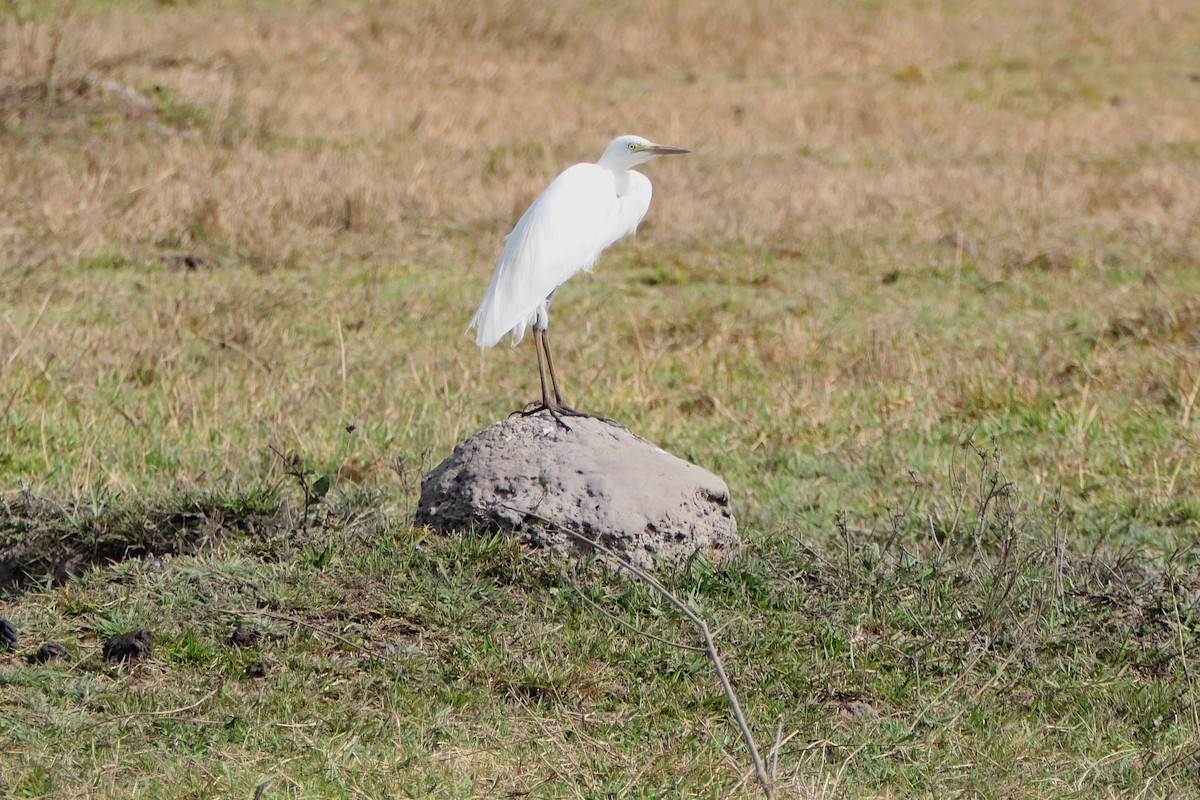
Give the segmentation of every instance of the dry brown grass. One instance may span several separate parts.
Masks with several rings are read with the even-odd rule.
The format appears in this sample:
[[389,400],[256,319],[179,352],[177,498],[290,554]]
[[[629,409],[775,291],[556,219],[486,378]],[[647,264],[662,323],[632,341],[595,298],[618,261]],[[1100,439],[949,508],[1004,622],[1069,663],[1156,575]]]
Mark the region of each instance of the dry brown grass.
[[1016,263],[1048,251],[1098,264],[1115,237],[1140,235],[1150,251],[1188,253],[1200,210],[1200,194],[1184,153],[1200,138],[1196,79],[1187,73],[1199,23],[1189,3],[1110,3],[1097,8],[1064,2],[915,4],[884,11],[816,3],[714,3],[617,5],[444,2],[397,7],[367,3],[325,9],[261,10],[235,3],[70,18],[59,74],[113,79],[136,88],[161,86],[212,115],[206,131],[94,130],[81,118],[75,155],[17,151],[6,160],[4,217],[19,246],[49,227],[58,256],[82,255],[107,245],[131,246],[198,226],[260,253],[269,267],[315,249],[322,255],[346,245],[341,216],[347,201],[370,204],[376,244],[394,256],[420,254],[431,226],[502,229],[563,163],[592,156],[613,132],[634,129],[695,147],[697,159],[654,167],[665,201],[654,209],[654,237],[698,239],[724,234],[804,250],[815,236],[855,234],[888,242],[872,255],[893,261],[895,244],[964,234],[983,262]]

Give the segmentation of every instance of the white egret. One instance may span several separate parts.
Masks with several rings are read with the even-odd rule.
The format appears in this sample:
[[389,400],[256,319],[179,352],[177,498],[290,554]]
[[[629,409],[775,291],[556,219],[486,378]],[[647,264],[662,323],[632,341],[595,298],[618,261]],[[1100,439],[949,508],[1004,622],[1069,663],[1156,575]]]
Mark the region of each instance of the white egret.
[[[632,168],[662,155],[689,153],[688,149],[655,144],[639,136],[625,135],[612,140],[596,163],[579,163],[563,171],[524,213],[508,237],[489,286],[469,327],[477,329],[476,344],[483,349],[494,346],[507,334],[514,345],[522,340],[528,328],[533,327],[542,396],[540,404],[522,413],[531,414],[546,410],[562,425],[561,416],[589,416],[564,405],[547,336],[550,302],[556,289],[580,271],[591,271],[603,249],[635,231],[648,210],[652,194],[650,180]],[[553,396],[548,392],[547,371]]]

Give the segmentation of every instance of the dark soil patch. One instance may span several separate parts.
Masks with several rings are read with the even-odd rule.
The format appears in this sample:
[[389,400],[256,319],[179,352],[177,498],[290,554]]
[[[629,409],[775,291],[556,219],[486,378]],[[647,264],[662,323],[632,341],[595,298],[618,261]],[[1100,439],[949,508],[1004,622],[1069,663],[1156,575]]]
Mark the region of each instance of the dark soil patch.
[[0,497],[0,595],[17,593],[29,584],[55,585],[94,564],[112,563],[131,558],[168,554],[194,554],[224,535],[254,536],[278,530],[278,506],[259,498],[249,504],[243,499],[226,501],[205,496],[179,498],[169,507],[151,507],[135,504],[94,508],[79,501],[59,502],[22,493],[12,497]]

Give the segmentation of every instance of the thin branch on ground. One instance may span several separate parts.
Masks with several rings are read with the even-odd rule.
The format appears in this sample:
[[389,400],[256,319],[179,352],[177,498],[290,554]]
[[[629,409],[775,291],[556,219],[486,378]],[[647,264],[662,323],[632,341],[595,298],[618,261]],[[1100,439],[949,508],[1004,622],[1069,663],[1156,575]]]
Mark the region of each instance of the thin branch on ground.
[[598,604],[585,595],[581,588],[564,572],[562,576],[571,586],[583,601],[599,613],[636,634],[671,647],[691,652],[706,653],[707,649],[673,641],[646,631],[622,619]]
[[645,583],[675,607],[692,622],[704,641],[704,649],[716,672],[753,763],[755,773],[766,798],[773,800],[775,796],[773,786],[733,687],[726,673],[708,625],[700,615],[652,576],[612,550],[590,537],[532,511],[505,504],[499,506],[552,526],[589,546]]

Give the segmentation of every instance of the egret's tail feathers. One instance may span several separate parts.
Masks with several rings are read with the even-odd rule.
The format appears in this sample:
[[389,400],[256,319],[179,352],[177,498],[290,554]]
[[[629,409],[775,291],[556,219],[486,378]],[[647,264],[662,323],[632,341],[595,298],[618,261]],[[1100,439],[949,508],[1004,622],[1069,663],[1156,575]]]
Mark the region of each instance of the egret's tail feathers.
[[504,333],[493,334],[483,326],[476,326],[476,345],[482,349],[487,349],[496,345],[503,337]]
[[514,345],[520,342],[524,336],[528,324],[523,321],[515,325],[499,322],[494,315],[488,314],[486,308],[481,307],[468,326],[467,330],[475,329],[476,333],[475,339],[477,346],[483,349],[491,348],[499,343],[506,335],[510,335],[511,343]]

